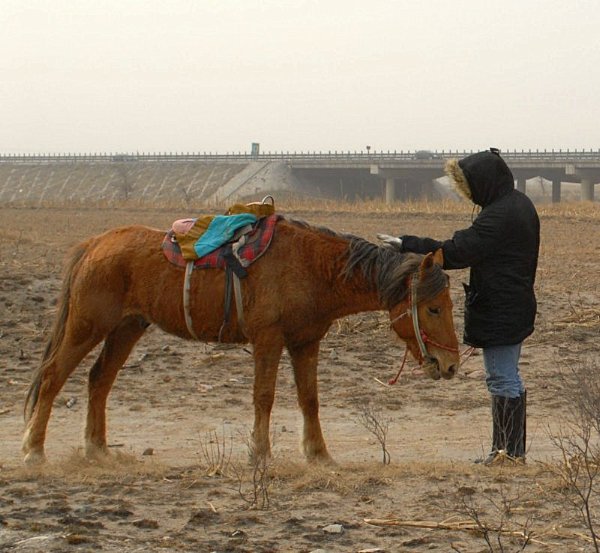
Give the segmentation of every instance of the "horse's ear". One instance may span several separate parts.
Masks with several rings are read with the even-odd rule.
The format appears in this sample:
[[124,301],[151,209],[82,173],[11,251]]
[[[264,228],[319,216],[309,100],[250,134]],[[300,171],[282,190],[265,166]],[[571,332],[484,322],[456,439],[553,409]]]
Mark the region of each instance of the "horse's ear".
[[431,269],[433,267],[434,263],[434,255],[433,253],[430,253],[426,254],[421,263],[420,268],[420,277],[423,278],[425,273]]
[[443,267],[444,261],[443,252],[442,248],[438,248],[433,254],[433,262],[441,267]]
[[426,271],[431,270],[434,265],[443,266],[443,253],[441,248],[433,252],[426,254],[421,263],[420,268],[420,274],[422,279]]

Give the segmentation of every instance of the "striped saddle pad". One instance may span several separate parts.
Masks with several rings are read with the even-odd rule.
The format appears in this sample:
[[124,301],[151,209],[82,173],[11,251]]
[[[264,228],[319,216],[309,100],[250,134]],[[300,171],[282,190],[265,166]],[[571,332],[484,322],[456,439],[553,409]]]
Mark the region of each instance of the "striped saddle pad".
[[[277,221],[280,217],[276,213],[258,220],[250,227],[249,231],[234,241],[227,243],[206,255],[193,261],[194,268],[225,268],[227,264],[226,256],[233,254],[242,266],[246,267],[258,259],[268,248],[271,242]],[[180,267],[185,267],[187,262],[182,253],[173,230],[171,229],[166,233],[162,243],[162,249],[165,256],[170,262]]]

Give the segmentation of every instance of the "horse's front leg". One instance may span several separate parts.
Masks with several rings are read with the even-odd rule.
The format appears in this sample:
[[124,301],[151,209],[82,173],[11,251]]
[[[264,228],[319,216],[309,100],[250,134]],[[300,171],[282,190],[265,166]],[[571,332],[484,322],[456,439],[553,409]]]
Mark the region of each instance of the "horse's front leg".
[[320,425],[317,371],[319,349],[320,341],[316,341],[300,346],[288,346],[288,350],[291,356],[298,396],[298,402],[303,414],[304,424],[302,447],[305,455],[309,461],[331,462],[332,460],[327,450]]
[[268,329],[261,333],[261,337],[253,342],[253,351],[255,370],[253,395],[255,416],[252,437],[251,454],[254,460],[270,456],[270,440],[269,436],[270,424],[270,417],[274,399],[278,367],[283,347],[283,340],[278,331],[272,331]]

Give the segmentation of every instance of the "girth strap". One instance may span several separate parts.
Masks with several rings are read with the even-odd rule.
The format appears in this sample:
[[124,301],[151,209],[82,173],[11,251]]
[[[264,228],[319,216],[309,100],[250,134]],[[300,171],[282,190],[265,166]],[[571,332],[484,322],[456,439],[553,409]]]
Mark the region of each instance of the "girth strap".
[[[246,270],[232,252],[230,246],[228,251],[224,257],[227,263],[225,272],[224,320],[219,332],[218,340],[220,343],[222,333],[224,329],[229,323],[232,297],[235,302],[237,318],[240,329],[244,332],[243,300],[240,279],[247,276]],[[190,299],[191,277],[194,267],[194,261],[187,261],[185,269],[183,291],[183,301],[184,317],[187,329],[192,338],[199,340],[193,328],[193,323],[190,312]]]
[[225,285],[224,308],[224,319],[219,332],[218,341],[221,342],[222,332],[229,323],[230,319],[232,298],[235,302],[237,318],[240,329],[244,332],[243,304],[240,278],[235,270],[234,270],[228,265],[225,269]]
[[244,319],[242,297],[241,282],[239,277],[234,272],[233,277],[234,295],[235,297],[236,309],[238,324],[244,333]]
[[186,326],[192,338],[199,340],[193,329],[193,325],[192,320],[190,314],[190,277],[193,270],[194,261],[188,261],[186,265],[184,278],[183,293],[183,303],[184,315]]

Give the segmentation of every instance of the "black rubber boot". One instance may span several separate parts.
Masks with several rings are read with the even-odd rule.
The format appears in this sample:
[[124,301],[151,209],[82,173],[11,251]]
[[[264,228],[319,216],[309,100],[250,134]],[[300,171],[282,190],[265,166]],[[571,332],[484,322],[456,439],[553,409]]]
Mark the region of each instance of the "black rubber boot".
[[493,463],[497,456],[500,450],[504,449],[505,439],[503,439],[504,436],[502,422],[505,418],[504,411],[506,398],[492,395],[491,412],[492,410],[492,447],[490,452],[487,457],[476,459],[474,463],[481,463],[485,465],[489,465]]
[[527,451],[526,433],[527,425],[527,413],[526,409],[527,399],[527,391],[525,390],[521,395],[523,406],[522,432],[523,456],[524,457]]
[[521,394],[519,397],[511,398],[505,398],[503,428],[503,433],[507,437],[503,448],[509,456],[515,458],[525,457],[525,442],[524,438],[525,432],[525,394]]
[[514,459],[524,459],[526,448],[526,391],[516,398],[509,398],[501,396],[492,396],[492,420],[493,424],[492,435],[492,449],[487,458],[475,461],[487,465],[493,464],[497,459],[500,452],[504,452],[507,457]]

